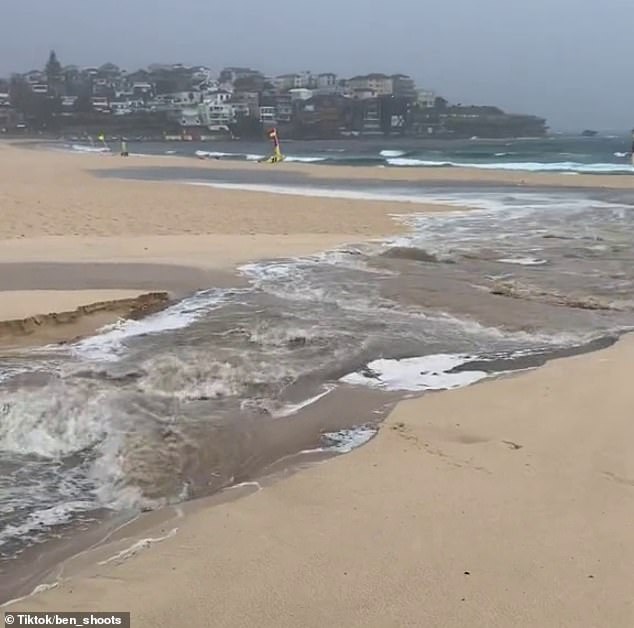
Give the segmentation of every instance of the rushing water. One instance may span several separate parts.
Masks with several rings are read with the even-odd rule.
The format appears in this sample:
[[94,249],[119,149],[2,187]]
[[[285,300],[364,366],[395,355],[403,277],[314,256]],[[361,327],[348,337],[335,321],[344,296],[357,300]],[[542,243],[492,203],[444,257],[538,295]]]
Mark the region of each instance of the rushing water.
[[[302,407],[345,390],[424,391],[464,385],[500,371],[527,366],[563,350],[614,335],[634,325],[634,210],[629,198],[574,192],[486,190],[450,192],[440,188],[424,192],[428,200],[474,208],[448,215],[395,217],[408,223],[412,233],[395,241],[353,247],[310,257],[247,265],[241,271],[251,282],[245,288],[205,290],[145,320],[125,322],[73,345],[0,355],[0,551],[4,559],[15,558],[28,546],[48,539],[62,524],[90,520],[96,513],[134,511],[209,493],[232,483],[293,450],[320,447],[321,424],[302,423]],[[342,408],[329,418],[331,428],[359,428],[322,439],[322,446],[345,452],[355,440],[366,440],[373,417]]]

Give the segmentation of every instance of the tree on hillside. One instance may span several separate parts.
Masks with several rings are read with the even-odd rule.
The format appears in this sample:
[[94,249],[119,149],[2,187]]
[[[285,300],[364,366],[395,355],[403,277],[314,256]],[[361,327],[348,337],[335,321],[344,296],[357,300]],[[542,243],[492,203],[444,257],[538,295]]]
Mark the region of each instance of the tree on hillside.
[[234,81],[234,88],[236,91],[251,92],[258,92],[263,91],[265,83],[264,77],[254,75],[241,78],[239,78]]
[[47,79],[50,94],[58,96],[61,95],[61,91],[63,86],[63,69],[61,63],[60,63],[54,50],[51,50],[48,61],[45,67],[45,72]]

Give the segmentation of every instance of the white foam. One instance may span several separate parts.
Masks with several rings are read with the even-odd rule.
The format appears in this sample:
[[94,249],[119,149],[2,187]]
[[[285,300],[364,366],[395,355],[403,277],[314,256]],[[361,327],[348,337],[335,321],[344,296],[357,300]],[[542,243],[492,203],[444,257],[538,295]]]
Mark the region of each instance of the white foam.
[[264,490],[262,486],[259,482],[255,481],[245,481],[245,482],[234,484],[223,489],[221,491],[226,492],[236,489],[245,488],[255,488],[257,492]]
[[323,446],[311,449],[302,450],[301,454],[325,453],[330,452],[342,454],[346,454],[368,442],[377,434],[378,430],[376,427],[364,425],[352,428],[339,430],[335,432],[329,432],[322,434],[322,438]]
[[244,153],[237,153],[214,151],[210,151],[196,150],[195,155],[201,159],[211,158],[215,158],[219,159],[224,158],[240,158],[245,159],[249,161],[254,161],[262,159],[266,156],[264,155]]
[[7,525],[0,532],[0,547],[10,540],[23,537],[34,531],[40,532],[43,527],[47,528],[69,522],[71,521],[75,513],[82,512],[95,507],[95,503],[84,501],[77,501],[75,502],[69,502],[31,513],[24,522],[18,525]]
[[323,157],[295,156],[285,156],[283,160],[287,162],[310,163],[315,163],[327,160]]
[[103,394],[96,394],[88,387],[83,389],[75,388],[72,395],[62,382],[54,382],[36,394],[26,390],[19,390],[4,396],[5,407],[0,424],[0,451],[39,456],[43,458],[56,459],[88,448],[96,444],[104,437],[108,422],[108,411]]
[[255,184],[243,184],[216,182],[186,181],[181,181],[182,184],[231,190],[249,191],[284,195],[348,199],[354,200],[387,201],[410,203],[434,202],[423,196],[411,194],[404,194],[385,192],[368,192],[342,189],[279,185]]
[[329,443],[325,449],[328,451],[333,451],[342,454],[348,453],[357,448],[365,444],[375,436],[378,430],[376,428],[367,426],[362,426],[357,428],[347,429],[343,429],[336,432],[330,432],[323,435],[324,440]]
[[114,562],[122,562],[136,555],[141,551],[146,549],[157,543],[168,539],[176,535],[178,528],[174,528],[168,533],[162,537],[152,538],[147,538],[139,540],[132,545],[109,558],[98,563],[101,566]]
[[75,144],[74,143],[71,147],[73,151],[77,152],[92,153],[111,153],[111,149],[105,146],[101,147],[97,146],[90,146]]
[[37,586],[28,594],[24,596],[12,599],[0,604],[0,608],[7,607],[27,599],[40,593],[56,588],[60,584],[57,582],[52,582],[54,583],[41,584]]
[[536,172],[570,172],[586,174],[597,174],[634,173],[634,166],[623,164],[599,163],[561,162],[548,163],[542,162],[511,162],[477,163],[446,161],[424,160],[409,158],[395,158],[387,160],[390,165],[404,167],[454,167],[493,170],[527,171]]
[[399,157],[395,158],[388,158],[387,163],[393,166],[408,167],[443,167],[455,165],[447,161],[439,161],[423,160],[412,158]]
[[96,335],[77,342],[71,347],[71,351],[78,356],[94,360],[112,360],[118,357],[124,341],[137,336],[160,333],[165,331],[181,329],[187,327],[209,311],[218,307],[224,302],[226,296],[225,291],[213,289],[201,292],[170,307],[163,311],[137,321],[133,320],[123,320],[105,327]]
[[204,158],[211,157],[211,158],[234,157],[245,157],[246,155],[242,153],[234,153],[215,151],[209,151],[197,150],[195,153],[197,157]]
[[204,398],[213,399],[238,395],[242,392],[245,382],[251,374],[244,369],[226,362],[207,359],[203,356],[192,351],[182,354],[165,354],[144,362],[142,366],[146,374],[137,384],[139,390],[146,393],[156,395],[166,395],[183,400],[198,399]]
[[28,373],[31,369],[24,367],[20,367],[4,366],[0,365],[0,383],[21,374]]
[[463,364],[473,360],[473,356],[445,354],[438,354],[400,360],[388,359],[381,359],[371,362],[367,367],[370,373],[355,372],[342,377],[340,381],[353,385],[384,389],[394,391],[411,391],[444,390],[457,388],[469,385],[488,377],[488,373],[481,371],[465,371],[452,373],[448,372]]
[[309,406],[315,403],[329,394],[336,388],[333,384],[329,386],[325,386],[325,390],[314,396],[301,402],[294,404],[289,404],[273,414],[274,418],[285,417],[295,414],[300,410]]
[[501,263],[520,265],[528,266],[541,265],[547,264],[549,262],[547,260],[529,257],[524,257],[520,258],[503,258],[496,260]]
[[390,158],[397,158],[402,156],[406,154],[405,151],[401,150],[381,150],[379,154],[383,157]]

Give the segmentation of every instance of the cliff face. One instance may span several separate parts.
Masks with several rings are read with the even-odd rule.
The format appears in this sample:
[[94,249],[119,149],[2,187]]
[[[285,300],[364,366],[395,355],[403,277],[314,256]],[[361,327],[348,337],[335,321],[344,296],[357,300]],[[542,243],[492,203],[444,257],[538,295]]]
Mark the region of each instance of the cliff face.
[[478,115],[471,117],[452,116],[445,118],[443,125],[445,132],[456,137],[470,137],[475,136],[484,138],[533,137],[541,137],[546,135],[547,131],[546,121],[538,117],[526,115],[513,115],[502,113],[487,115]]
[[459,138],[469,138],[474,136],[484,138],[544,137],[547,133],[548,128],[545,119],[536,116],[528,115],[509,114],[496,107],[486,106],[474,106],[468,107],[457,106],[423,109],[415,109],[412,114],[413,135],[431,135],[440,137]]

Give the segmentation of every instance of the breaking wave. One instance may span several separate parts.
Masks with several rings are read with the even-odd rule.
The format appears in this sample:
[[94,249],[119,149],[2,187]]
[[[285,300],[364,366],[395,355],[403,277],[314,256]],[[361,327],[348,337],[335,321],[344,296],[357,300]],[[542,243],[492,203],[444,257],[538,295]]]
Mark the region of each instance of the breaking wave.
[[112,152],[110,148],[103,146],[104,147],[94,146],[89,146],[85,145],[73,144],[71,147],[72,151],[85,153],[104,154],[110,153]]
[[557,162],[553,163],[541,162],[510,162],[476,163],[436,160],[425,160],[410,158],[391,158],[386,160],[390,166],[401,167],[450,167],[492,170],[527,171],[536,172],[553,172],[587,174],[629,174],[634,173],[634,166],[625,164],[567,162]]

